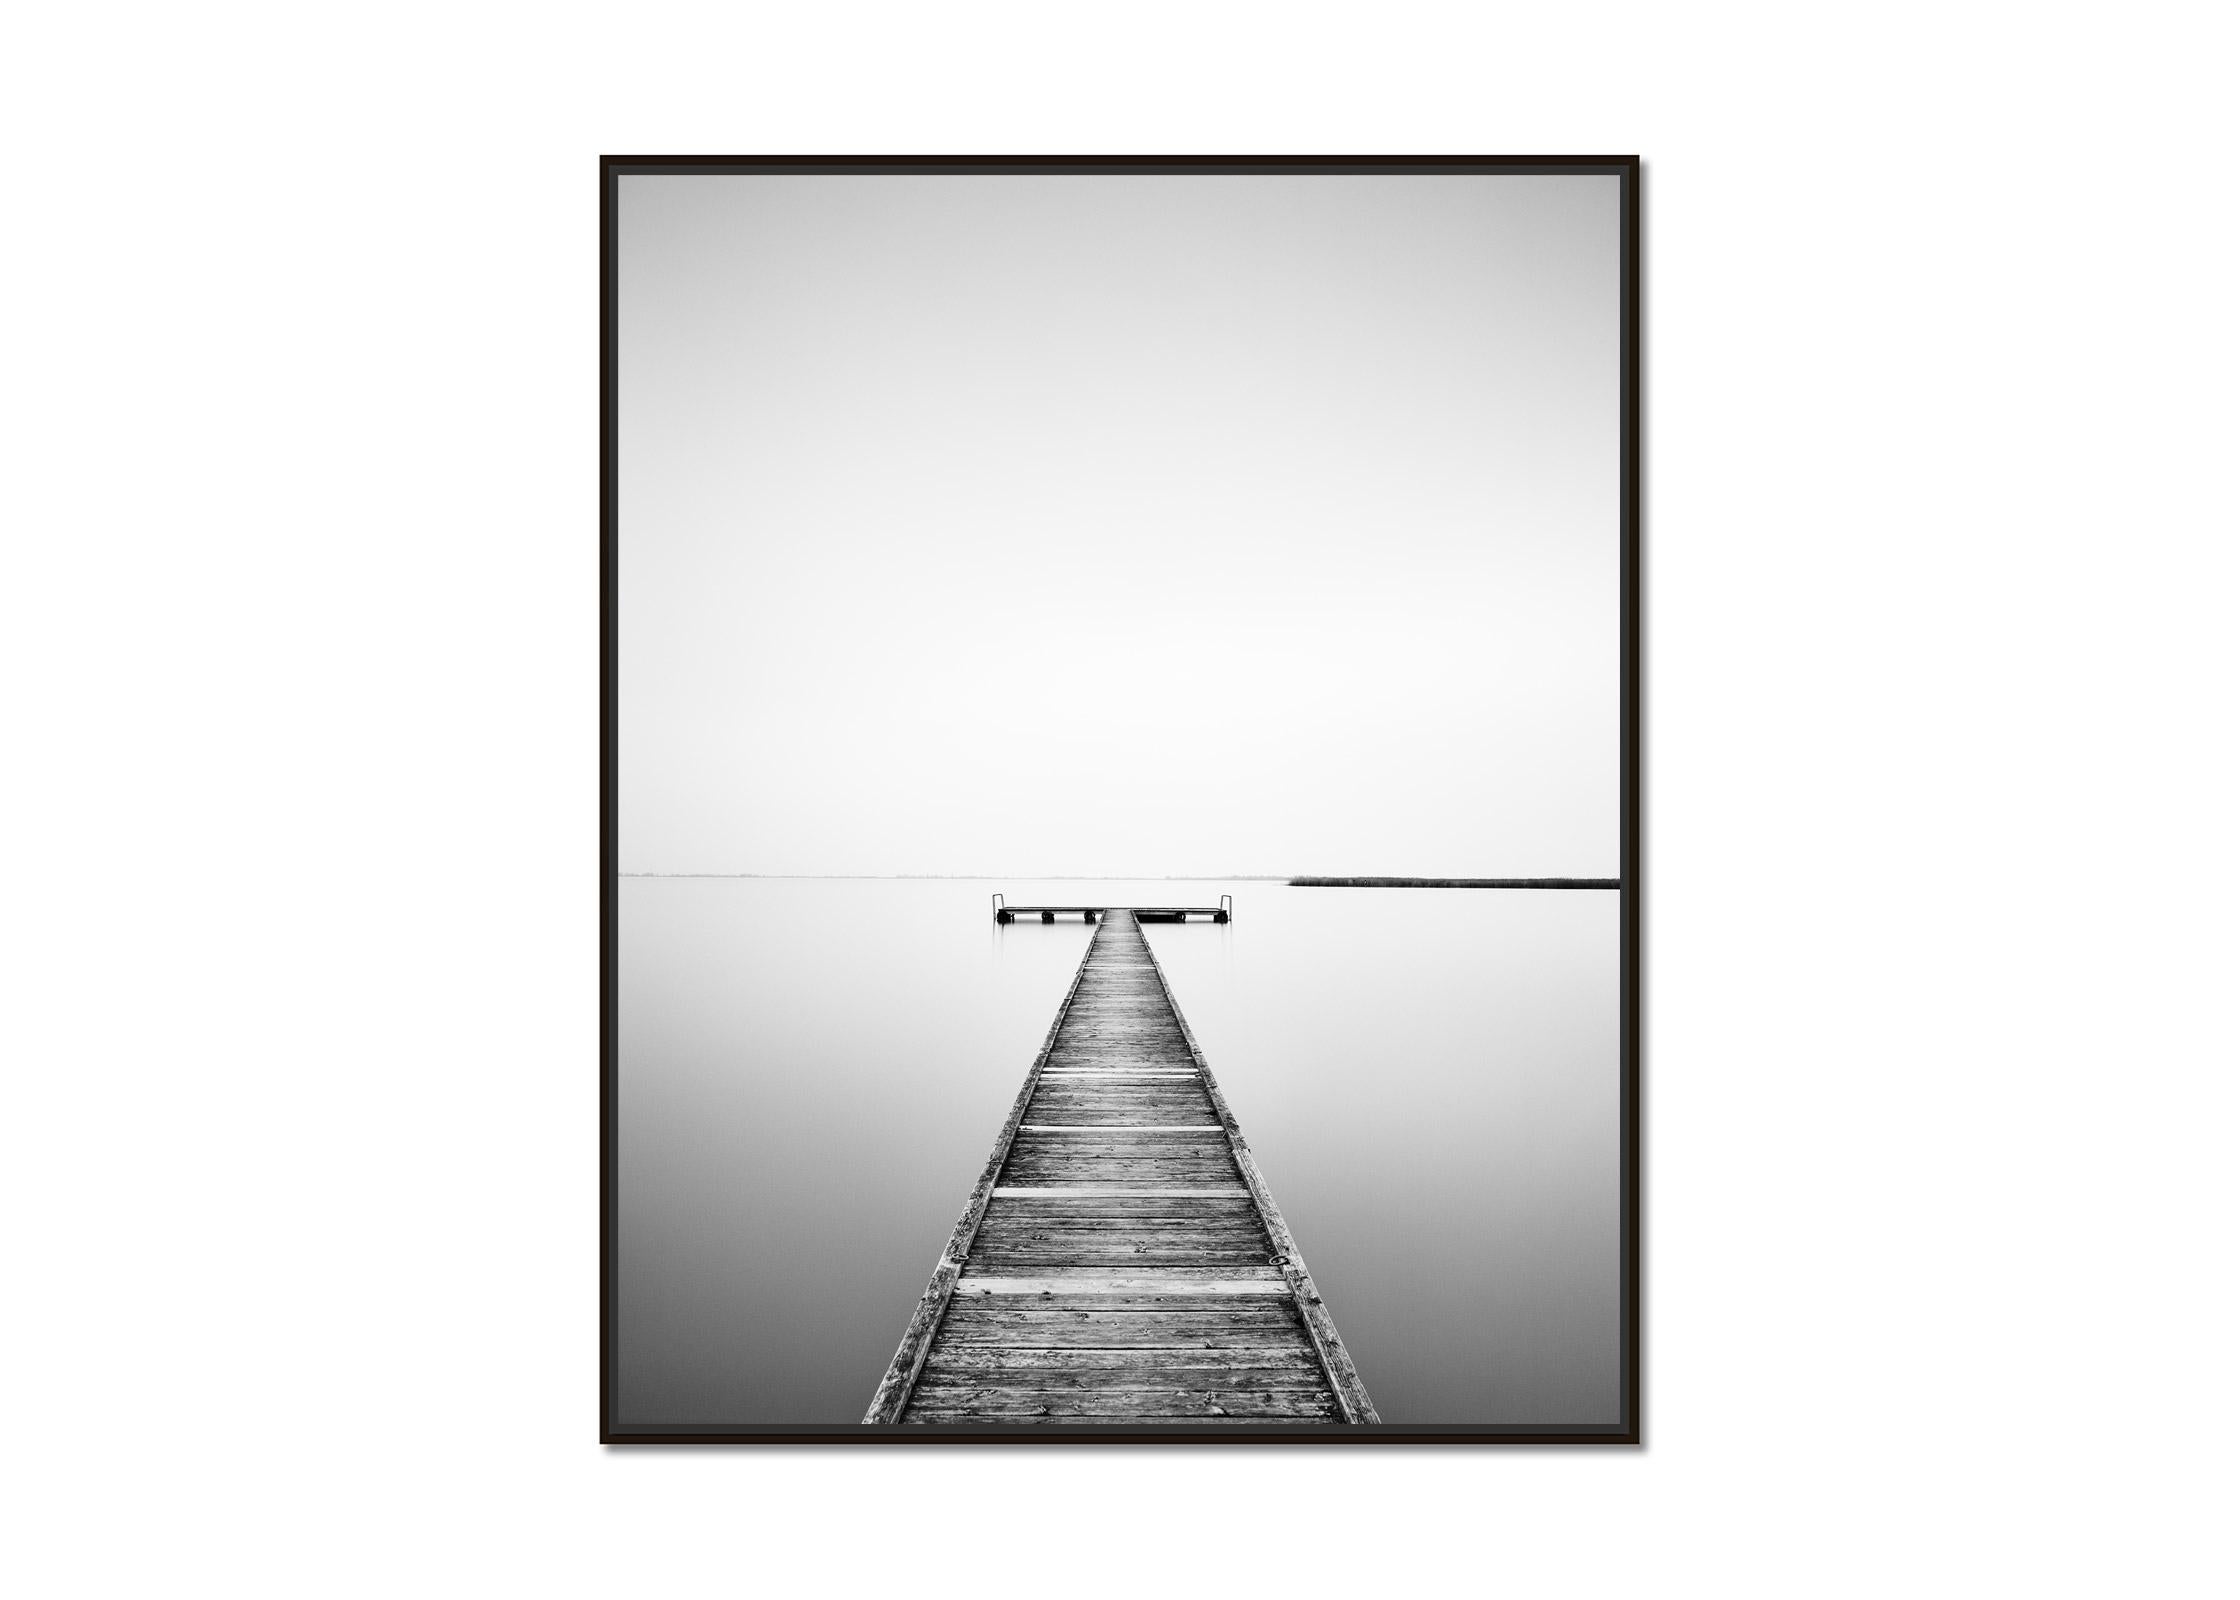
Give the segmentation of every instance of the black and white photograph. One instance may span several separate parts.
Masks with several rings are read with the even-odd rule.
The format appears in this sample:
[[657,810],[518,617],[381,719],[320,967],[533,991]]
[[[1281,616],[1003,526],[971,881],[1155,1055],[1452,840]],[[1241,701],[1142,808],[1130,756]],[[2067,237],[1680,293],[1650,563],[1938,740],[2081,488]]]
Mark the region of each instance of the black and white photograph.
[[603,1434],[610,1442],[951,1436],[1630,1441],[1638,1435],[1638,1060],[1637,163],[1625,156],[1330,160],[792,162],[670,157],[603,161],[607,572]]
[[2240,1594],[2235,1503],[2240,897],[2240,499],[2233,490],[2240,228],[2217,157],[2240,137],[2230,5],[1464,5],[793,3],[125,4],[12,12],[0,120],[13,138],[6,346],[4,1039],[10,1444],[0,1592],[35,1597],[764,1597],[1529,1596],[1534,1600],[2174,1600]]

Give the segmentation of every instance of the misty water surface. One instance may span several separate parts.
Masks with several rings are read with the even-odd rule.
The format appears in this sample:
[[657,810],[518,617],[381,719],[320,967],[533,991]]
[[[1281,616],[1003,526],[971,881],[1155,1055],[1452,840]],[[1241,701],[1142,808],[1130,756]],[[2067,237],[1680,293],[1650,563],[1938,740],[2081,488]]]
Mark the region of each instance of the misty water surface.
[[1210,904],[1224,890],[1237,896],[1237,922],[1145,928],[1386,1422],[1582,1425],[1615,1421],[1618,1403],[1618,896],[1598,891],[1296,889],[1269,883],[1166,884],[626,878],[621,885],[620,1416],[627,1424],[849,1423],[859,1419],[1015,1095],[1091,933],[1081,923],[992,925],[987,895],[1000,888],[1015,903]]

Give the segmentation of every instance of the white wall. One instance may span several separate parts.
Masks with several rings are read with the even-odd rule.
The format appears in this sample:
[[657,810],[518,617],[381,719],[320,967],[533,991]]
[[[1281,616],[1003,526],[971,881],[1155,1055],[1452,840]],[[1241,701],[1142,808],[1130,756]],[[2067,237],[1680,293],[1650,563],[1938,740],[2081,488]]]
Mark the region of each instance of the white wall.
[[[42,8],[12,21],[0,105],[8,137],[6,666],[10,1297],[9,1565],[22,1592],[893,1592],[906,1581],[1119,1592],[1156,1573],[1337,1593],[1405,1580],[1536,1593],[2204,1593],[2231,1582],[2233,1112],[2233,324],[2228,13],[2208,6],[1225,7],[835,9],[655,6]],[[595,1445],[595,154],[600,151],[1642,151],[1648,158],[1652,743],[1649,1446],[1638,1453],[604,1452]]]

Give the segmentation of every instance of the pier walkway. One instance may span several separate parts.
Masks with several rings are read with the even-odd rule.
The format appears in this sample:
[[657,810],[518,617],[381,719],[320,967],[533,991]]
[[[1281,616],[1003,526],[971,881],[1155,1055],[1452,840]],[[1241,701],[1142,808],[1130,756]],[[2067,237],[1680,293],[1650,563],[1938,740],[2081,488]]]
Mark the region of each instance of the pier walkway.
[[1027,1423],[1230,1424],[1340,1424],[1378,1421],[1344,1346],[1131,911],[1107,910],[971,1197],[863,1421],[949,1426]]

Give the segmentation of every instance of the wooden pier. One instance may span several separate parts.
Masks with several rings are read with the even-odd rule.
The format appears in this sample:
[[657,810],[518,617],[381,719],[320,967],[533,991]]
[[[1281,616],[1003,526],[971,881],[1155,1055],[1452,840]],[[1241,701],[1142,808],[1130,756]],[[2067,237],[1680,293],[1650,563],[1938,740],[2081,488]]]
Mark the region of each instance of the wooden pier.
[[1078,908],[1103,918],[863,1422],[983,1427],[993,1424],[1365,1424],[1379,1421],[1335,1327],[1130,908]]

